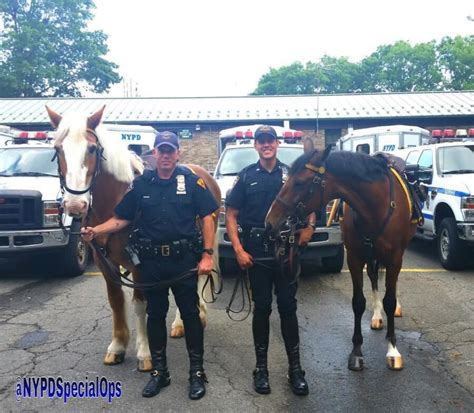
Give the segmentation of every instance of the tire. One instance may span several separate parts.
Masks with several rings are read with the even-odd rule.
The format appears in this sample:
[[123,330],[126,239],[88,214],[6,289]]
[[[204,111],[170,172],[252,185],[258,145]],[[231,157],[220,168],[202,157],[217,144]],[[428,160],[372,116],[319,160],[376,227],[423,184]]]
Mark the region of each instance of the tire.
[[437,247],[439,260],[444,268],[448,270],[459,270],[465,268],[464,251],[464,244],[458,235],[456,222],[454,218],[450,217],[443,219],[439,227],[437,238]]
[[[58,255],[59,259],[58,271],[60,275],[67,277],[74,277],[83,274],[87,266],[89,258],[90,252],[88,245],[83,240],[81,236],[77,234],[70,234],[69,238],[69,242],[66,248],[61,251]],[[71,232],[75,233],[80,231],[81,223],[78,221],[73,221],[71,228]]]
[[336,255],[328,257],[323,257],[321,261],[322,261],[322,268],[323,272],[328,273],[340,273],[342,269],[344,262],[344,246],[342,243],[338,248]]

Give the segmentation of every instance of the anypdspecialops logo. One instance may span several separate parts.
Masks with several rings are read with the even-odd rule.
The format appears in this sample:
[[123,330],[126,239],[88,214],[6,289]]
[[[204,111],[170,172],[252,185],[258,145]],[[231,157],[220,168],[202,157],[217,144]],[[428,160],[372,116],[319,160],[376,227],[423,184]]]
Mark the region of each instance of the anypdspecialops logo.
[[86,376],[84,380],[65,380],[61,377],[18,377],[16,387],[16,399],[19,403],[22,399],[35,398],[55,398],[62,399],[66,405],[70,398],[88,398],[95,399],[99,398],[106,399],[110,404],[114,398],[120,398],[122,394],[122,384],[118,381],[110,381],[105,377],[96,377],[90,381]]

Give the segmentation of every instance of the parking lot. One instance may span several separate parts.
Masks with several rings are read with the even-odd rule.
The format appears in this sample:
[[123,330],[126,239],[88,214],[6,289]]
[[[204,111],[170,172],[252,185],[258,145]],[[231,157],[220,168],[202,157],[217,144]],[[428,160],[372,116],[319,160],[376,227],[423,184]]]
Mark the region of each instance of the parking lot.
[[[386,345],[383,331],[370,331],[370,282],[365,284],[368,307],[363,319],[364,351],[366,369],[360,373],[347,370],[347,358],[351,348],[353,318],[351,306],[352,287],[346,265],[340,274],[310,273],[301,278],[298,296],[301,333],[302,361],[310,387],[310,395],[301,399],[293,395],[286,382],[286,357],[280,333],[277,311],[272,314],[269,363],[272,392],[269,396],[256,395],[252,388],[251,373],[254,361],[250,319],[238,323],[230,321],[225,313],[232,289],[232,279],[226,279],[223,292],[209,310],[209,324],[205,331],[205,366],[209,378],[208,393],[204,399],[194,403],[187,398],[187,377],[188,363],[183,339],[169,340],[169,363],[173,383],[154,399],[143,399],[140,392],[147,380],[147,374],[137,372],[133,341],[122,366],[104,367],[102,360],[111,337],[111,313],[106,299],[105,284],[92,264],[84,276],[73,278],[58,278],[32,274],[27,267],[20,274],[4,263],[0,283],[0,400],[2,411],[60,411],[69,410],[92,411],[113,408],[115,412],[158,408],[162,411],[352,411],[474,411],[474,379],[472,374],[474,361],[474,265],[462,272],[446,272],[438,263],[429,244],[415,240],[406,252],[399,288],[403,317],[396,320],[398,347],[405,359],[405,369],[399,372],[389,371],[385,364]],[[58,377],[73,381],[103,377],[122,384],[122,394],[110,404],[102,399],[70,398],[66,406],[62,399],[15,398],[18,377]]]

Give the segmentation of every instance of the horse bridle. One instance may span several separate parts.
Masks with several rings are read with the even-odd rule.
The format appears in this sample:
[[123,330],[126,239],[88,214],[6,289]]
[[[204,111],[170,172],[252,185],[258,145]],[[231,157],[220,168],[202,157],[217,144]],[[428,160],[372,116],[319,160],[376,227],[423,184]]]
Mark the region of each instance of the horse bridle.
[[[323,165],[319,166],[315,166],[311,164],[305,164],[305,168],[313,172],[315,175],[312,180],[311,186],[304,200],[307,203],[314,193],[318,185],[320,189],[320,199],[322,200],[323,195],[326,184],[324,177],[327,168]],[[307,207],[303,201],[300,201],[295,207],[295,214],[289,217],[288,219],[296,224],[305,220],[307,216],[310,212],[306,211]],[[287,208],[292,209],[293,205],[283,199],[277,194],[276,200],[282,204]]]
[[60,183],[60,188],[62,193],[67,192],[73,195],[81,195],[85,194],[93,189],[98,175],[100,171],[100,161],[105,159],[103,155],[104,150],[99,141],[96,131],[90,128],[86,128],[86,132],[92,134],[95,138],[97,147],[95,152],[96,158],[95,169],[91,180],[89,185],[86,189],[80,190],[76,190],[71,188],[67,186],[65,178],[61,170],[59,155],[57,149],[51,161],[57,160],[58,166],[58,172]]

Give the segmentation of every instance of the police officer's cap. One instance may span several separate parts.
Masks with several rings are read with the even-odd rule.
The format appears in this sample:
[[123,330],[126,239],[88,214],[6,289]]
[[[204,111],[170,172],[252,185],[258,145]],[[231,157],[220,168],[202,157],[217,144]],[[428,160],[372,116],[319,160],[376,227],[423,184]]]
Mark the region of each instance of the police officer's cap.
[[166,145],[170,146],[176,150],[179,149],[179,141],[177,135],[174,133],[169,131],[166,131],[162,132],[158,132],[158,133],[155,138],[154,147],[157,148],[162,147],[160,146]]
[[256,129],[254,136],[255,140],[266,137],[272,138],[276,140],[277,138],[277,134],[275,130],[272,126],[264,125],[262,125]]

